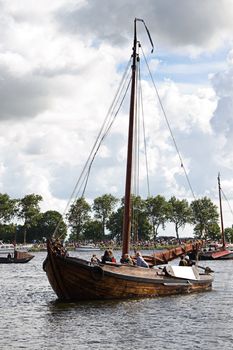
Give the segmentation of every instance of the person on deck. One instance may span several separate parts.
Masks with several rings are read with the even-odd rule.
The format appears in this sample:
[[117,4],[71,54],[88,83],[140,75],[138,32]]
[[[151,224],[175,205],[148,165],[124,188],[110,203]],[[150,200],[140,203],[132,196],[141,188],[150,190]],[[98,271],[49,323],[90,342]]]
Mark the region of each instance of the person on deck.
[[125,254],[121,257],[120,262],[120,263],[125,264],[134,265],[134,261],[132,259],[129,254]]
[[137,262],[137,266],[142,267],[149,268],[149,266],[147,262],[145,261],[140,252],[137,252],[136,255]]
[[110,262],[116,262],[116,259],[114,258],[112,250],[108,249],[109,250],[105,250],[104,254],[101,259],[102,264],[103,263]]
[[182,255],[180,259],[179,266],[187,266],[187,260],[186,260],[184,255]]
[[96,254],[93,254],[92,258],[91,259],[91,263],[94,264],[98,264],[100,261],[98,257],[97,258]]
[[116,263],[116,260],[114,256],[113,257],[113,252],[110,248],[109,250],[109,256],[111,260],[111,262]]
[[186,257],[185,255],[185,259],[188,267],[189,266],[195,265],[195,262],[189,259],[191,258],[187,255]]

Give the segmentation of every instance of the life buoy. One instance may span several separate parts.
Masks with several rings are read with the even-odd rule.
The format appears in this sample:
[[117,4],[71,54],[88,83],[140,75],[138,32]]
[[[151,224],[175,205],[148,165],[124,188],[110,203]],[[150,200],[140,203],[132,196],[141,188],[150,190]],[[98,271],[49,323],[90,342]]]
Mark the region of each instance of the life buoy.
[[91,269],[91,275],[94,280],[99,281],[103,279],[104,273],[103,269],[99,266],[93,266]]

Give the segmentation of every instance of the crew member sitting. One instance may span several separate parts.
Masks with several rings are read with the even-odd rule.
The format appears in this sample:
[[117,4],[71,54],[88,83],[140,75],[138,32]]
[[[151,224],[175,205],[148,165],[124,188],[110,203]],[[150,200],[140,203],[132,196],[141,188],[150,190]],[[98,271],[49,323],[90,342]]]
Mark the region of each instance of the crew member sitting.
[[101,261],[102,263],[111,262],[116,262],[116,260],[114,256],[113,257],[113,253],[112,250],[108,249],[109,250],[105,250],[103,257],[102,255]]
[[98,264],[100,261],[98,257],[97,258],[96,254],[93,254],[92,258],[91,259],[91,263],[94,264]]
[[182,255],[180,259],[179,266],[187,266],[187,260],[186,260],[184,255]]
[[149,268],[149,266],[147,262],[145,261],[140,252],[137,252],[136,254],[137,262],[137,266],[148,268]]
[[125,264],[134,265],[134,263],[132,259],[129,254],[125,254],[121,257],[120,262],[120,263]]
[[195,262],[191,260],[190,259],[188,255],[186,256],[185,257],[185,261],[186,259],[187,266],[191,266],[195,264]]

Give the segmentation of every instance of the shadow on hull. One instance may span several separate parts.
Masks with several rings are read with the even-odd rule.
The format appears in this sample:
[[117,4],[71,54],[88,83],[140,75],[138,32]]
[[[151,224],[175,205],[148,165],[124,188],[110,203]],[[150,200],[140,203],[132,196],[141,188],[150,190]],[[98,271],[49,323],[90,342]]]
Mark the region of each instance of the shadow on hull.
[[206,291],[211,290],[213,278],[212,275],[205,273],[199,273],[196,266],[189,267],[176,267],[183,273],[183,277],[177,276],[173,269],[175,268],[168,265],[162,268],[146,268],[114,263],[94,265],[85,260],[73,257],[68,257],[60,255],[54,250],[51,242],[48,242],[48,254],[43,264],[43,267],[47,275],[49,282],[60,300],[106,300],[136,298],[155,297]]

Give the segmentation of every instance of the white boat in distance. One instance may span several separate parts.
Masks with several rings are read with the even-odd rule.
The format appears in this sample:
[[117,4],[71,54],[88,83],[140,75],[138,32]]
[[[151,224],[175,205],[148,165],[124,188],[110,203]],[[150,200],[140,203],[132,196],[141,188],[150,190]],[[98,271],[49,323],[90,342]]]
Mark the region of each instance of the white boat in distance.
[[95,244],[90,244],[86,245],[76,245],[75,248],[76,251],[84,251],[82,252],[91,251],[100,251],[100,248],[99,247],[94,245]]
[[15,248],[13,244],[3,243],[1,240],[0,243],[0,256],[1,254],[14,253]]
[[27,252],[31,249],[33,248],[33,244],[16,244],[16,247],[15,247],[18,251]]
[[4,243],[4,242],[0,240],[0,253],[4,253],[3,254],[7,253],[11,253],[15,250],[22,252],[28,252],[33,246],[33,244],[28,244],[24,245],[22,244],[18,244],[14,245],[13,243]]

